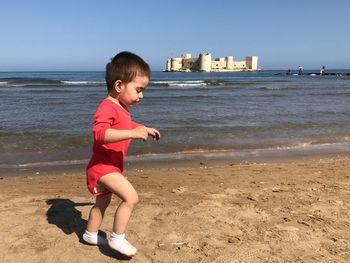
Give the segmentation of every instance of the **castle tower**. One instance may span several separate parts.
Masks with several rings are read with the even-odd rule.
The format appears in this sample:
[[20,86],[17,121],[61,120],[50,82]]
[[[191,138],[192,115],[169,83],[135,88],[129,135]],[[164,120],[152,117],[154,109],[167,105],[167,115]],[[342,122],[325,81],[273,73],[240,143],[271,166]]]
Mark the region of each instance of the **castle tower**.
[[226,69],[231,70],[233,69],[234,65],[233,60],[233,56],[227,56],[226,59]]
[[167,59],[166,64],[165,71],[169,72],[171,69],[171,59]]
[[179,71],[182,67],[182,58],[171,58],[171,71]]
[[258,57],[256,56],[248,56],[250,57],[246,57],[246,68],[249,70],[257,70],[258,68]]
[[205,54],[201,53],[199,56],[199,71],[208,72],[212,71],[211,70],[211,53],[207,53]]

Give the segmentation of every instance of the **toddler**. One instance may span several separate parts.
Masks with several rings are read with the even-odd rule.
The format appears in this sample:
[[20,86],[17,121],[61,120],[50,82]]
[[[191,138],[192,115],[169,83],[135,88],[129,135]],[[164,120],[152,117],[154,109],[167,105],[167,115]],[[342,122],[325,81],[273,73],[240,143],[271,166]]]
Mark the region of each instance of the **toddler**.
[[148,136],[159,139],[160,135],[159,131],[153,128],[149,128],[134,122],[132,120],[128,109],[143,98],[143,92],[148,84],[150,77],[150,69],[147,63],[141,57],[129,52],[121,52],[114,57],[106,66],[106,71],[105,75],[108,91],[107,98],[102,101],[97,110],[94,116],[94,124],[92,130],[94,135],[93,152],[91,159],[87,167],[87,185],[90,192],[96,196],[96,202],[90,212],[86,230],[83,235],[83,239],[90,244],[96,245],[100,244],[102,240],[98,233],[106,209],[110,203],[113,193],[120,198],[121,202],[116,211],[114,216],[113,231],[108,241],[109,246],[113,249],[127,256],[134,256],[138,250],[125,239],[125,233],[129,219],[134,208],[138,201],[138,195],[135,189],[123,174],[123,161],[127,151],[131,139],[138,139],[147,140]]

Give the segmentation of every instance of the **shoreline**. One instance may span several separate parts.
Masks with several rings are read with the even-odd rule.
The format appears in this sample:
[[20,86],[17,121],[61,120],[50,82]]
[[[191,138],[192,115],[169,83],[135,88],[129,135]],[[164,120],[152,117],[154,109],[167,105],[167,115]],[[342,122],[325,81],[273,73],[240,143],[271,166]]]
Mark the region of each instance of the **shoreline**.
[[[128,238],[140,251],[130,262],[266,262],[347,262],[350,255],[350,173],[350,153],[336,154],[289,157],[259,158],[248,160],[204,162],[200,160],[184,163],[170,161],[157,166],[135,165],[127,169],[127,176],[139,193],[140,201],[131,218],[127,232]],[[3,234],[4,240],[0,245],[1,253],[0,262],[70,262],[73,257],[78,262],[122,262],[126,259],[106,247],[89,246],[83,243],[81,236],[85,229],[89,211],[95,199],[86,188],[84,170],[61,169],[42,172],[38,174],[16,177],[2,177],[0,187],[0,230]],[[113,197],[111,205],[107,210],[105,219],[101,227],[101,236],[109,236],[118,199]]]
[[[266,162],[275,162],[281,160],[289,162],[294,159],[307,158],[320,158],[334,156],[344,156],[346,157],[350,155],[349,147],[350,143],[335,143],[331,144],[324,144],[293,147],[265,149],[235,150],[213,150],[193,151],[170,153],[160,153],[152,154],[130,155],[126,157],[125,164],[125,169],[139,169],[143,167],[163,167],[173,163],[176,166],[190,166],[194,163],[213,164],[218,163],[223,164],[228,163],[235,164],[239,163]],[[0,177],[17,176],[22,176],[40,174],[41,172],[48,173],[51,171],[65,171],[63,170],[74,171],[85,170],[90,159],[81,159],[79,160],[72,160],[50,161],[34,163],[20,164],[4,164],[0,165]]]
[[[137,158],[131,161],[130,160],[125,162],[125,174],[156,169],[175,169],[179,168],[192,169],[206,169],[210,167],[234,166],[239,165],[243,166],[248,165],[264,165],[279,164],[283,165],[287,164],[306,163],[310,162],[315,163],[320,163],[328,161],[342,161],[346,160],[350,161],[350,152],[346,153],[341,153],[325,153],[296,155],[266,156],[253,156],[237,158],[230,158],[226,157],[216,158],[208,158],[204,156],[196,158],[182,159],[168,159],[158,160],[150,159],[146,160]],[[88,159],[78,164],[66,165],[56,165],[33,167],[23,169],[0,169],[0,180],[11,178],[21,179],[22,178],[33,178],[43,176],[64,176],[70,174],[85,174],[85,170],[87,165]]]

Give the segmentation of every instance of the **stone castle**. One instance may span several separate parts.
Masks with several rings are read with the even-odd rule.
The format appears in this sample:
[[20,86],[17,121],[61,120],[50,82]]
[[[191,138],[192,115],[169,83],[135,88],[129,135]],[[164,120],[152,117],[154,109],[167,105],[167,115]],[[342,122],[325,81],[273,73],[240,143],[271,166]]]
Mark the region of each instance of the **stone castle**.
[[212,57],[211,53],[201,53],[198,58],[192,58],[190,54],[182,54],[182,56],[168,59],[166,63],[166,67],[165,71],[170,72],[190,72],[194,71],[205,72],[220,72],[243,71],[254,71],[258,70],[258,56],[249,56],[243,61],[234,61],[232,56],[228,56],[224,58],[218,58],[212,61]]

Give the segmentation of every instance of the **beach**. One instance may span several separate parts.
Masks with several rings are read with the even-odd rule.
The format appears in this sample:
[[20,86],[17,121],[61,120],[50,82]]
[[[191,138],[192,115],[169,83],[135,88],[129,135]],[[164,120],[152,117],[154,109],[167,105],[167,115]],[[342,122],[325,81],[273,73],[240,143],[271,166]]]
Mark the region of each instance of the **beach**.
[[[123,262],[127,261],[134,262],[350,262],[350,153],[304,156],[294,156],[233,160],[229,159],[211,162],[199,158],[186,163],[174,160],[160,164],[156,161],[146,166],[138,165],[128,167],[126,174],[139,193],[140,201],[133,213],[126,236],[140,251],[131,259],[123,257],[106,246],[91,246],[83,243],[81,239],[94,198],[86,189],[84,169],[63,169],[29,170],[19,175],[2,173],[0,182],[1,204],[0,229],[2,236],[0,262]],[[113,215],[119,199],[113,198],[102,225],[100,234],[109,237],[111,230]]]
[[[0,65],[0,232],[3,240],[0,244],[0,263],[93,263],[116,262],[158,263],[350,263],[350,59],[348,30],[350,1],[297,1],[291,2],[259,1],[22,1],[2,1]],[[99,212],[94,209],[89,221],[89,214],[97,199],[87,188],[86,167],[89,171],[89,189],[99,193],[105,187],[115,192],[99,230],[98,245],[87,244],[96,242],[96,234]],[[109,176],[111,171],[121,171],[133,185],[139,196],[135,195],[127,182]],[[108,241],[111,236],[111,246],[134,256],[128,258],[109,247]],[[104,211],[110,196],[97,205]],[[136,205],[129,222],[124,222],[137,199]]]

